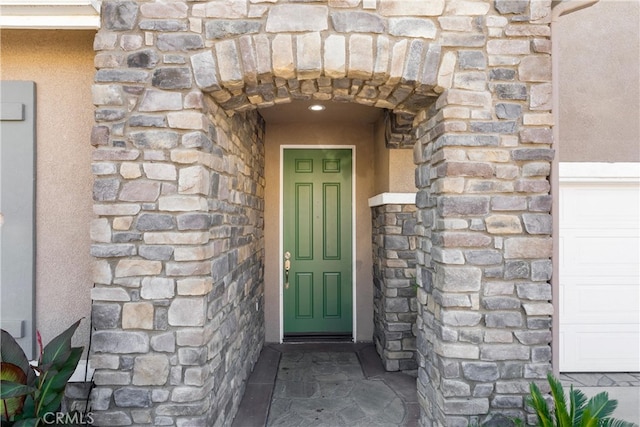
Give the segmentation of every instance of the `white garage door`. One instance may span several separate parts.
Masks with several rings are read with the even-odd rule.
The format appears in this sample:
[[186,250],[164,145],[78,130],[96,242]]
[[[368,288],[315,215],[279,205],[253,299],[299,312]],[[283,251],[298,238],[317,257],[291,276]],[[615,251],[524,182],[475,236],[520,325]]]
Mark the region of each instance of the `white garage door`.
[[640,371],[640,163],[560,163],[560,372],[629,372]]

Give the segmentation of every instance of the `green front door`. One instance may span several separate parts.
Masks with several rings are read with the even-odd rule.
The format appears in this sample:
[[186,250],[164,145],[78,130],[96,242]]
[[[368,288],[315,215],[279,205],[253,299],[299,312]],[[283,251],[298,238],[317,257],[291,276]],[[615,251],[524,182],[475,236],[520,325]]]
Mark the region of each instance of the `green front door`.
[[290,270],[285,272],[284,295],[284,336],[307,335],[350,335],[352,331],[352,154],[350,149],[284,149],[283,194],[284,253],[290,253]]

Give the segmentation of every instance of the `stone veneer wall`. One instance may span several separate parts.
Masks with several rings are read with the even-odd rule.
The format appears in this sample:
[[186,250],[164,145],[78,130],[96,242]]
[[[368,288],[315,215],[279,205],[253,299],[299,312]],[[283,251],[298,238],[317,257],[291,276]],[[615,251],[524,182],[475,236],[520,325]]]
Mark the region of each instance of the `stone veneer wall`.
[[[535,422],[535,416],[527,411],[524,400],[532,380],[546,390],[544,378],[551,369],[551,285],[552,225],[549,175],[554,154],[552,143],[550,29],[551,1],[496,1],[491,3],[473,2],[480,8],[484,3],[486,16],[467,18],[476,24],[465,35],[468,45],[446,53],[453,63],[453,87],[445,91],[428,111],[421,111],[414,123],[417,142],[414,148],[414,159],[418,167],[416,175],[418,218],[417,278],[418,282],[417,356],[419,365],[418,394],[424,413],[422,425],[465,426],[486,421],[499,414]],[[461,16],[451,17],[452,22],[464,22]]]
[[[190,91],[191,75],[179,66],[188,59],[179,53],[162,55],[150,50],[137,51],[144,43],[144,36],[117,29],[133,26],[136,17],[126,9],[113,21],[107,12],[102,37],[121,47],[98,55],[95,61],[100,65],[93,90],[97,124],[92,132],[95,212],[99,218],[92,222],[92,254],[96,259],[94,268],[92,367],[96,369],[92,405],[96,425],[133,425],[221,426],[233,418],[244,391],[245,381],[259,355],[264,338],[263,275],[264,243],[263,235],[264,185],[264,122],[256,112],[228,114],[199,91]],[[177,65],[151,74],[148,70],[157,60]]]
[[424,425],[465,426],[499,412],[525,417],[524,397],[532,379],[543,385],[551,360],[550,260],[552,241],[548,174],[553,157],[551,124],[550,0],[426,0],[294,0],[134,1],[103,1],[102,26],[95,39],[97,73],[93,90],[97,125],[93,130],[96,220],[92,228],[96,261],[94,315],[101,328],[94,333],[92,362],[96,368],[94,401],[100,425],[156,424],[193,426],[227,424],[233,416],[245,378],[261,344],[263,151],[260,120],[251,110],[297,99],[356,102],[413,115],[417,194],[416,259],[418,392]]
[[416,341],[414,328],[417,314],[415,269],[416,265],[415,258],[416,243],[415,230],[416,220],[415,215],[416,209],[415,205],[399,204],[387,204],[372,207],[373,231],[373,270],[374,292],[374,341],[386,371],[407,371],[412,374],[418,371],[415,355]]

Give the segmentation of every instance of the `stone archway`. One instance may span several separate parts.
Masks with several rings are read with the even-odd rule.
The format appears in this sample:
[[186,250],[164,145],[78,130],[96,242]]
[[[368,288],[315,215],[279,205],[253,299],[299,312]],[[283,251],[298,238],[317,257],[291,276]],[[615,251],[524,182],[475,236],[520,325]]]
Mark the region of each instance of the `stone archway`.
[[[439,45],[415,39],[410,42],[405,38],[395,41],[384,36],[352,35],[329,34],[323,38],[320,32],[312,32],[301,35],[277,34],[271,39],[264,35],[253,37],[247,35],[214,43],[211,50],[191,56],[195,80],[199,88],[213,97],[223,108],[239,111],[302,99],[334,100],[340,102],[353,102],[392,110],[415,112],[432,104],[437,94],[434,90],[437,82],[441,50]],[[230,62],[224,58],[236,58]]]
[[96,125],[93,130],[96,219],[92,227],[95,267],[93,355],[97,386],[93,399],[98,424],[222,425],[234,417],[246,380],[264,340],[262,284],[264,160],[264,124],[255,108],[298,99],[320,99],[361,103],[415,116],[411,128],[417,172],[417,335],[418,389],[425,425],[466,425],[497,413],[525,417],[523,399],[531,379],[542,379],[550,367],[550,292],[551,220],[548,175],[551,158],[551,113],[530,102],[530,95],[550,80],[549,2],[478,1],[320,0],[316,2],[241,0],[200,2],[104,1],[101,30],[96,37]]

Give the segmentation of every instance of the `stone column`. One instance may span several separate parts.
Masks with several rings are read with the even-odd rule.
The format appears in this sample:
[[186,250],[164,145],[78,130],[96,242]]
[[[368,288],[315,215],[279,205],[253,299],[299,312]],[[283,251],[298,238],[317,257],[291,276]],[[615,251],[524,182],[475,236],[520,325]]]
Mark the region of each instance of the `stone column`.
[[[423,412],[422,425],[466,426],[470,423],[482,423],[498,414],[526,419],[524,400],[532,380],[541,384],[550,367],[551,316],[550,259],[552,250],[549,184],[548,177],[553,156],[551,133],[550,88],[551,71],[549,31],[550,1],[458,2],[447,8],[448,16],[441,17],[443,56],[440,78],[442,93],[433,107],[416,118],[415,160],[417,164],[418,249],[417,254],[418,301],[417,340],[419,370],[418,391]],[[469,30],[462,36],[453,31],[465,27]]]
[[404,371],[415,375],[417,367],[415,356],[415,337],[414,326],[417,313],[416,300],[415,255],[416,246],[415,225],[415,204],[385,204],[372,207],[373,229],[374,329],[374,339],[377,351],[387,371]]
[[92,248],[95,264],[93,298],[93,327],[91,366],[96,369],[92,406],[96,425],[142,425],[217,426],[233,418],[249,374],[263,343],[262,263],[264,246],[262,234],[264,142],[264,125],[256,112],[229,116],[196,87],[190,64],[191,55],[205,49],[201,33],[181,33],[189,28],[186,3],[103,1],[103,24],[95,39],[97,73],[93,90],[96,124],[93,130],[94,213],[98,216],[91,226]]

